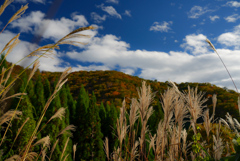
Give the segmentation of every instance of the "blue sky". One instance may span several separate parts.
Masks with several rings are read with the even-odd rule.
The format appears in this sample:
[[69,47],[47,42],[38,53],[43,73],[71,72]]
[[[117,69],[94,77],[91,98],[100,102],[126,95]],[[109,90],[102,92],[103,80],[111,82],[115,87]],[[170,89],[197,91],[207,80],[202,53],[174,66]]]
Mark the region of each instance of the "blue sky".
[[[161,81],[165,82],[171,80],[178,83],[183,82],[209,82],[216,85],[233,89],[232,83],[226,71],[218,57],[209,47],[205,41],[207,37],[213,43],[232,75],[239,89],[240,86],[240,2],[236,1],[216,0],[181,0],[107,0],[54,0],[50,1],[42,0],[15,0],[5,11],[1,17],[0,22],[1,29],[3,28],[12,14],[18,10],[21,6],[28,3],[29,8],[21,18],[12,22],[0,36],[0,48],[2,49],[7,42],[18,33],[21,33],[20,39],[21,41],[8,57],[7,61],[16,62],[29,53],[38,47],[46,44],[55,42],[73,30],[82,27],[92,25],[98,28],[91,31],[85,31],[84,34],[91,35],[91,38],[78,39],[78,41],[87,42],[89,45],[81,45],[77,47],[64,45],[60,46],[60,50],[54,50],[53,59],[49,58],[40,58],[40,69],[47,71],[62,71],[67,67],[71,66],[74,71],[85,70],[89,71],[94,70],[115,70],[143,78]],[[36,58],[33,57],[19,64],[26,66]]]

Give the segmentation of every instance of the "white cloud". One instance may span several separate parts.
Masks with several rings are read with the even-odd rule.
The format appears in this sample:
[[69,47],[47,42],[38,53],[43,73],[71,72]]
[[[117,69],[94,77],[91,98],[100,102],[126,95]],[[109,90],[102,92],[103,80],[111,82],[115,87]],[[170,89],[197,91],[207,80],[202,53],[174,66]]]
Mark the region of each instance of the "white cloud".
[[[66,68],[69,64],[65,62],[65,57],[81,62],[99,63],[102,65],[93,65],[87,66],[77,65],[73,67],[73,71],[86,70],[88,71],[93,70],[111,70],[118,67],[120,71],[129,74],[133,74],[140,69],[140,77],[147,79],[156,79],[159,81],[164,81],[171,80],[179,83],[182,82],[208,82],[234,89],[228,75],[216,54],[212,51],[208,51],[203,43],[206,36],[201,34],[197,35],[192,34],[185,37],[185,42],[183,46],[187,49],[185,52],[175,51],[164,52],[158,51],[134,50],[130,50],[130,44],[121,40],[117,37],[113,35],[106,35],[102,37],[94,37],[88,45],[80,51],[59,52],[55,51],[56,55],[52,55],[54,59],[46,58],[40,58],[40,70],[55,71],[63,71],[64,69],[63,64]],[[240,65],[238,61],[240,58],[240,50],[218,49],[218,51],[232,75],[235,81],[240,81],[239,72]],[[16,62],[36,48],[36,45],[30,43],[23,40],[13,51],[8,57],[7,60],[11,62]],[[0,45],[0,49],[13,37],[17,34],[6,31],[1,34]],[[21,64],[26,66],[37,57],[27,59]],[[196,53],[194,55],[190,53]]]
[[216,21],[214,20],[221,18],[217,15],[213,15],[215,16],[209,16],[209,17],[211,21]]
[[117,0],[106,0],[107,3],[111,3],[118,4],[120,2]]
[[187,35],[184,40],[185,40],[185,43],[180,46],[186,49],[184,50],[187,50],[192,51],[190,52],[196,55],[197,54],[203,54],[208,52],[208,48],[207,48],[208,46],[206,42],[205,41],[207,37],[205,35],[201,34],[196,35],[194,34],[190,34],[192,35]]
[[[14,63],[18,62],[21,59],[29,54],[34,50],[37,49],[37,45],[35,44],[30,43],[26,41],[21,41],[12,51],[7,57],[7,61]],[[56,71],[63,71],[64,69],[63,67],[59,67],[60,64],[64,62],[56,51],[53,51],[54,55],[52,55],[53,59],[49,58],[40,58],[40,68],[41,70]],[[13,33],[9,31],[6,31],[1,34],[0,45],[0,49],[2,49],[6,43],[16,35],[16,34]],[[28,57],[18,64],[19,65],[26,67],[32,63],[37,57]]]
[[100,23],[106,20],[107,16],[105,15],[101,16],[94,12],[91,13],[91,18],[93,19],[95,23]]
[[[164,81],[171,80],[177,82],[207,82],[214,83],[217,85],[226,86],[229,88],[233,87],[231,82],[228,78],[228,74],[226,72],[217,55],[212,51],[208,51],[202,41],[207,37],[201,34],[197,35],[187,35],[185,39],[186,43],[186,47],[192,47],[191,51],[199,53],[197,55],[193,55],[186,52],[182,52],[170,51],[168,52],[139,50],[130,50],[129,44],[112,35],[106,35],[102,37],[95,37],[85,49],[86,50],[80,52],[76,51],[67,52],[67,54],[71,59],[78,60],[82,62],[87,62],[100,63],[109,69],[113,69],[117,66],[119,70],[129,74],[134,74],[139,68],[141,71],[139,77],[147,79],[156,79],[159,81]],[[239,50],[235,50],[217,49],[222,58],[228,67],[234,79],[240,81],[239,71],[240,66],[238,62],[240,58]],[[200,52],[201,50],[206,52]]]
[[135,70],[130,68],[124,68],[126,69],[121,69],[121,73],[122,72],[126,74],[133,75],[135,72]]
[[40,36],[46,39],[51,39],[55,41],[58,40],[69,33],[75,29],[79,27],[82,27],[88,25],[88,23],[84,16],[82,15],[73,14],[71,19],[70,19],[63,17],[59,19],[54,20],[44,19],[45,14],[39,11],[36,11],[32,12],[27,16],[21,18],[11,23],[11,27],[14,28],[16,27],[20,29],[20,32],[31,32],[32,34]]
[[80,70],[86,71],[90,71],[105,70],[109,70],[111,69],[103,65],[101,66],[102,65],[96,66],[98,65],[93,65],[85,66],[77,65],[76,67],[72,67],[72,71],[82,71]]
[[132,16],[131,13],[131,11],[129,10],[125,10],[124,15],[126,15],[130,17]]
[[202,15],[208,12],[211,12],[213,10],[210,10],[206,7],[202,8],[204,7],[199,6],[196,6],[192,7],[190,11],[188,13],[188,17],[194,19],[198,18]]
[[104,6],[104,4],[100,4],[102,5],[96,6],[98,7],[102,9],[102,10],[106,12],[110,15],[114,17],[116,17],[120,19],[122,19],[121,15],[117,12],[115,8],[111,6]]
[[235,7],[240,7],[240,2],[234,1],[230,1],[226,3],[228,6]]
[[220,35],[217,40],[218,40],[218,42],[228,47],[234,47],[236,49],[240,49],[240,25],[236,26],[235,26],[234,30],[231,32],[227,32]]
[[155,21],[151,27],[150,26],[150,31],[154,31],[167,32],[172,29],[168,26],[172,25],[172,21],[167,22],[165,21],[161,22],[163,23],[156,22]]
[[240,20],[240,15],[236,14],[234,14],[230,16],[223,18],[228,22],[236,22],[239,18]]

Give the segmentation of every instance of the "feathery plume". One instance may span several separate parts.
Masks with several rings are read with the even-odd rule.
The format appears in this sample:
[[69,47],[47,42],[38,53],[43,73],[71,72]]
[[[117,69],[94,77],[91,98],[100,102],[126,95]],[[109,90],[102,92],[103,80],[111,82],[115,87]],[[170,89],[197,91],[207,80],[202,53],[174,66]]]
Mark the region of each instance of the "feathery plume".
[[131,150],[131,156],[130,161],[134,161],[137,156],[139,155],[138,152],[138,148],[137,148],[139,144],[139,143],[140,142],[136,141]]
[[43,148],[45,149],[42,151],[42,157],[41,161],[45,161],[46,153],[47,148]]
[[5,124],[3,123],[7,123],[7,125],[13,116],[14,116],[15,119],[20,119],[20,117],[18,116],[22,115],[22,112],[20,111],[8,110],[10,111],[7,111],[4,115],[0,117],[0,125]]
[[50,148],[50,138],[48,134],[46,137],[44,137],[38,141],[32,146],[35,146],[41,144],[43,145],[43,148],[48,147],[46,148]]
[[65,114],[65,108],[61,107],[62,108],[59,108],[57,112],[50,118],[48,122],[53,119],[58,118],[61,120],[63,119],[61,118],[66,116],[64,116]]
[[62,134],[64,133],[68,133],[67,134],[71,136],[69,137],[72,137],[72,133],[71,132],[67,132],[67,130],[74,131],[76,130],[76,126],[72,125],[68,125],[65,129],[60,132],[57,137]]
[[204,123],[203,124],[206,131],[207,137],[208,139],[209,137],[209,135],[212,128],[211,123],[211,121],[209,117],[209,109],[207,109],[204,113],[203,117]]
[[1,54],[7,49],[9,50],[6,52],[4,57],[1,63],[2,65],[3,60],[5,60],[8,55],[13,49],[16,45],[20,43],[19,37],[20,35],[20,33],[18,34],[14,37],[7,43],[3,49],[0,54]]
[[14,0],[5,0],[3,4],[1,5],[0,10],[0,14],[1,16],[7,6],[11,4]]
[[21,15],[25,12],[28,7],[28,4],[24,5],[26,6],[21,6],[21,8],[12,16],[8,22],[9,25],[12,21],[13,21],[21,17]]
[[5,160],[6,161],[17,161],[21,160],[21,157],[18,155],[13,155],[13,156]]
[[238,93],[239,93],[235,83],[232,77],[225,64],[218,53],[214,46],[209,39],[206,39],[206,41],[210,46],[216,53],[221,61],[225,68],[228,73],[228,74],[232,81],[234,86],[235,86],[235,88],[237,92]]
[[213,120],[214,121],[215,110],[216,108],[217,100],[217,96],[215,93],[212,98],[213,106],[213,112],[211,118],[211,122]]
[[106,137],[105,140],[105,142],[103,142],[104,148],[104,150],[106,154],[108,161],[110,159],[109,156],[109,148],[108,137]]
[[77,143],[73,145],[73,161],[75,161],[75,156],[77,148]]
[[31,161],[35,159],[38,155],[36,152],[30,152],[28,153],[26,159],[27,157],[27,160]]
[[39,67],[39,61],[37,60],[33,65],[33,67],[28,79],[27,84],[28,84],[31,79]]

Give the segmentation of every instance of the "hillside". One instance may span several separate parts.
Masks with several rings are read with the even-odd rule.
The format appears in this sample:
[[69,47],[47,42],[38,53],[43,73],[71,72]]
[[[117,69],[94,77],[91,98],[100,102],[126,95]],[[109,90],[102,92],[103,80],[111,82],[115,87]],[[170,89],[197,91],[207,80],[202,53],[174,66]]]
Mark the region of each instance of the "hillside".
[[[144,80],[152,87],[152,91],[156,93],[155,99],[152,106],[156,106],[159,102],[162,93],[168,88],[169,84],[168,82],[159,82],[150,80],[146,80],[138,77],[129,75],[118,71],[79,71],[77,72],[73,72],[68,76],[68,80],[67,84],[69,85],[72,96],[76,100],[78,96],[81,85],[82,84],[91,97],[93,91],[97,99],[97,103],[99,106],[101,102],[110,104],[112,101],[118,109],[121,105],[123,98],[125,98],[127,103],[130,103],[130,98],[137,98],[137,88],[141,86],[141,82]],[[225,118],[226,113],[228,112],[234,117],[239,119],[239,114],[237,104],[237,99],[238,95],[235,91],[224,88],[219,87],[215,85],[208,83],[186,82],[184,83],[176,84],[180,91],[187,90],[188,86],[193,87],[198,87],[198,91],[201,91],[205,93],[205,98],[209,98],[207,103],[207,107],[211,110],[212,106],[212,102],[211,98],[213,94],[217,94],[217,103],[216,116]],[[37,71],[33,79],[34,82],[39,74],[43,80],[47,78],[52,85],[56,79],[58,79],[62,72],[55,72]],[[24,69],[20,66],[15,66],[13,71],[13,75],[18,73]],[[7,64],[10,65],[10,63]]]
[[[77,72],[74,72],[69,75],[69,79],[67,83],[70,87],[71,93],[76,100],[82,83],[90,96],[93,91],[97,97],[98,105],[102,102],[104,103],[113,101],[116,106],[119,108],[124,97],[129,104],[130,98],[137,97],[137,87],[141,87],[141,83],[144,79],[140,78],[136,76],[132,76],[116,71],[81,71]],[[188,82],[184,83],[177,84],[180,91],[187,90],[188,86],[193,87],[198,87],[198,91],[203,91],[205,94],[205,98],[209,98],[207,103],[207,107],[211,109],[212,107],[212,100],[211,98],[213,94],[217,94],[218,99],[217,104],[216,116],[225,118],[225,114],[228,112],[235,117],[239,118],[238,110],[237,105],[237,99],[238,95],[235,91],[221,88],[215,85],[208,83],[193,83]],[[160,95],[168,88],[169,84],[168,82],[159,82],[150,80],[146,80],[151,87],[153,92],[156,92],[156,96],[153,105],[156,105],[158,100],[160,100]],[[42,72],[42,79],[47,78],[53,82],[61,73]]]

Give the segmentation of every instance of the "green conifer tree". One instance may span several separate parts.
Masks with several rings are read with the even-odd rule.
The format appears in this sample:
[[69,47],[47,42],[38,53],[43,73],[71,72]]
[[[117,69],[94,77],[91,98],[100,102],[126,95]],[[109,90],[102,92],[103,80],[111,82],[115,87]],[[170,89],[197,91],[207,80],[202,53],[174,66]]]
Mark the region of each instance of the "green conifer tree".
[[90,142],[91,148],[91,158],[88,158],[94,161],[103,161],[105,160],[105,156],[103,148],[103,144],[102,139],[103,135],[101,132],[101,120],[99,116],[99,109],[97,105],[96,104],[96,98],[94,92],[93,92],[90,104],[89,112],[89,116],[91,121],[90,123],[91,129],[91,144]]
[[106,116],[106,112],[105,108],[103,104],[103,102],[101,102],[99,109],[99,114],[101,121],[101,131],[103,134],[103,138],[107,137],[108,136],[107,133],[107,128],[106,124],[107,124]]
[[88,94],[85,90],[83,85],[82,85],[80,90],[77,102],[76,109],[76,113],[74,122],[77,127],[77,129],[75,133],[74,134],[74,143],[78,143],[77,145],[76,160],[88,160],[88,159],[91,155],[91,148],[90,141],[91,135],[90,137],[91,132],[90,119],[88,111],[89,109],[89,98]]
[[111,153],[114,149],[115,144],[116,146],[116,127],[117,117],[118,117],[116,108],[113,103],[113,101],[110,106],[107,103],[106,109],[107,113],[106,114],[106,119],[108,124],[106,124],[108,130],[107,130],[109,141],[109,149]]
[[70,88],[67,83],[66,88],[67,96],[68,100],[67,105],[69,110],[70,116],[69,115],[70,120],[70,124],[74,124],[75,117],[76,111],[76,104],[70,91]]
[[[65,85],[63,85],[61,91],[60,89],[60,94],[61,106],[65,108],[65,126],[68,126],[70,123],[70,116],[68,102],[68,94],[69,94],[67,90]],[[66,154],[69,154],[68,159],[70,161],[72,157],[72,140],[70,137],[65,151]],[[62,123],[62,128],[66,128],[63,125]]]

